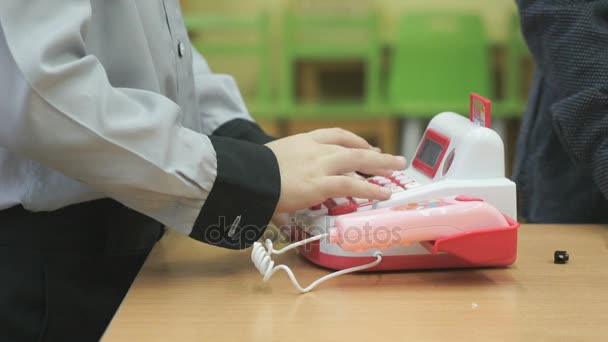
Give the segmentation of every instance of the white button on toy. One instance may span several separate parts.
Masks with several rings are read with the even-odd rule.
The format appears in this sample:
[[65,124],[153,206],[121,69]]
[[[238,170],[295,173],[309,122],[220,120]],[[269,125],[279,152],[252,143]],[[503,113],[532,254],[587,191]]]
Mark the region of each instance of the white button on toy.
[[354,200],[356,204],[361,205],[359,204],[369,203],[370,201],[369,199],[359,198],[353,198],[353,200]]
[[349,202],[350,201],[346,198],[342,197],[338,198],[334,198],[333,200],[335,203],[335,204],[339,206],[340,205],[348,204]]

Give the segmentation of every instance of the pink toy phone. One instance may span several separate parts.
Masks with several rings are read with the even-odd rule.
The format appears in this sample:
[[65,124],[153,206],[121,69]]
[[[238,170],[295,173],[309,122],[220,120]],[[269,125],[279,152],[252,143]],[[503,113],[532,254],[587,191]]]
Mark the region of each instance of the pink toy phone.
[[466,196],[453,196],[444,198],[368,211],[345,215],[337,218],[335,222],[335,227],[329,230],[330,242],[338,244],[341,249],[351,252],[359,252],[371,249],[382,249],[397,245],[407,245],[415,242],[432,241],[469,232],[487,229],[488,227],[501,228],[509,228],[510,224],[499,210],[480,199]]
[[[495,266],[506,266],[512,264],[516,259],[517,231],[519,224],[500,212],[497,208],[479,198],[461,195],[423,201],[346,214],[337,217],[326,233],[313,236],[305,236],[299,241],[280,250],[275,250],[269,238],[264,244],[256,242],[252,250],[251,259],[266,281],[279,270],[284,270],[300,292],[308,292],[324,281],[345,274],[354,272],[407,269]],[[291,270],[285,265],[276,266],[272,258],[272,254],[280,254],[298,247],[301,253],[313,262],[339,271],[323,276],[306,287],[302,287]],[[412,242],[425,248],[431,253],[401,254],[395,253],[395,249],[409,248]],[[326,246],[340,250],[347,255],[327,257],[320,252],[321,240],[326,240]]]

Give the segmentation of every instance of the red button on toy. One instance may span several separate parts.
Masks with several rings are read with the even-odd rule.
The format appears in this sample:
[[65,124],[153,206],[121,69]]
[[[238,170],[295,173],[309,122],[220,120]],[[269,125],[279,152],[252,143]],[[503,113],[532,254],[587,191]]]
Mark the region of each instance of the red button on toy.
[[328,216],[335,216],[342,215],[350,213],[357,211],[358,206],[353,200],[344,198],[338,199],[330,199],[323,203],[328,209]]
[[462,195],[455,197],[455,200],[464,202],[475,201],[483,201],[483,199],[469,196]]

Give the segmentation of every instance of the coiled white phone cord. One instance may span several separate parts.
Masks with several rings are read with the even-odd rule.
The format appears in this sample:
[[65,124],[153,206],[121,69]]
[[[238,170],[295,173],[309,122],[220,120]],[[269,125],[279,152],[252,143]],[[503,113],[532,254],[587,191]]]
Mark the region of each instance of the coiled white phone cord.
[[251,259],[255,266],[263,276],[263,281],[267,282],[274,273],[281,269],[286,272],[294,285],[300,292],[305,293],[310,291],[320,284],[332,278],[345,274],[359,271],[373,267],[379,264],[382,260],[382,255],[379,251],[375,253],[376,260],[370,263],[334,272],[320,278],[309,285],[308,287],[304,288],[299,284],[290,268],[282,264],[275,267],[274,262],[271,258],[272,254],[282,254],[290,250],[308,243],[320,240],[328,236],[328,234],[321,234],[292,244],[279,250],[275,250],[271,240],[267,239],[264,246],[261,242],[255,242],[252,250]]

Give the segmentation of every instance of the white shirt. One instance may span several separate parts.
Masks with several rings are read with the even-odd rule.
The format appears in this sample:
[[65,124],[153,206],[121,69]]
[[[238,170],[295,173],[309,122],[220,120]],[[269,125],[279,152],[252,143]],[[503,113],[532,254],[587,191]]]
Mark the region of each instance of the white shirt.
[[212,74],[203,58],[191,48],[182,20],[177,0],[106,1],[102,0],[59,0],[30,2],[21,0],[1,0],[0,5],[0,209],[20,204],[32,211],[52,210],[72,204],[108,196],[167,225],[188,234],[213,186],[217,174],[217,162],[214,149],[207,135],[225,122],[237,118],[251,120],[233,79],[227,76]]

